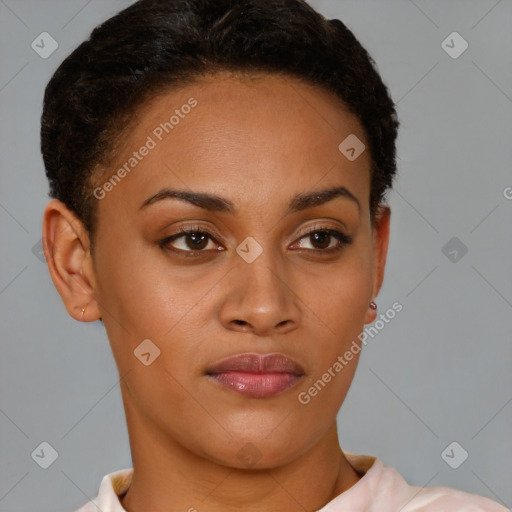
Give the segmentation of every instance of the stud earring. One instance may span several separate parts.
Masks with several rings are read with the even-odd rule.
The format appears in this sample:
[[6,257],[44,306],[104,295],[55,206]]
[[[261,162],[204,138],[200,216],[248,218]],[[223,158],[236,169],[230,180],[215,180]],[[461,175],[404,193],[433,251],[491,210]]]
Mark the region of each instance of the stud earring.
[[369,305],[372,310],[377,310],[377,304],[373,301],[371,301]]
[[82,308],[81,311],[81,320],[83,320],[83,317],[85,312],[85,308]]

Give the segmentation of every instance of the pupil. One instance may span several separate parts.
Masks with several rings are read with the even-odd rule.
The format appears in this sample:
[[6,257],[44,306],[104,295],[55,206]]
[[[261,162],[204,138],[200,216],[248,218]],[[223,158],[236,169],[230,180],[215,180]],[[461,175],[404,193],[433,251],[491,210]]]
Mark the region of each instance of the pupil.
[[317,232],[312,235],[313,239],[314,239],[312,243],[315,244],[315,243],[320,245],[321,247],[319,248],[325,248],[329,246],[329,240],[330,234],[326,232]]
[[[207,236],[203,234],[195,233],[193,233],[188,235],[189,239],[192,240],[192,245],[193,245],[192,249],[200,249],[205,248],[206,244],[202,245],[200,245],[206,241],[207,243]],[[190,243],[189,246],[190,248]]]

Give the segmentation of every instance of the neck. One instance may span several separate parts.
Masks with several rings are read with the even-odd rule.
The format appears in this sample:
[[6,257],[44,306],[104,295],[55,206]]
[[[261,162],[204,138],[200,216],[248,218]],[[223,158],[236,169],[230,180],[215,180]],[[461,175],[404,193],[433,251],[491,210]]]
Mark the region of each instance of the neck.
[[143,512],[147,510],[156,510],[164,512],[228,512],[242,510],[247,512],[274,511],[301,512],[318,510],[357,482],[360,477],[349,463],[339,446],[336,424],[332,425],[316,445],[289,463],[268,469],[255,470],[234,468],[220,465],[197,455],[167,435],[143,422],[135,410],[125,404],[129,430],[131,450],[134,470],[131,485],[121,502],[127,512]]

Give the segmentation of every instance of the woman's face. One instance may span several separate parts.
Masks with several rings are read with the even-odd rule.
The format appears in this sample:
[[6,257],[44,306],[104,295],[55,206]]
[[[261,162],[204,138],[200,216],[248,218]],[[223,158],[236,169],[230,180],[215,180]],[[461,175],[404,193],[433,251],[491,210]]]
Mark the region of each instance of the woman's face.
[[[96,190],[98,221],[93,258],[94,266],[93,293],[106,328],[120,375],[128,422],[136,422],[199,455],[227,466],[244,467],[250,458],[255,467],[270,467],[293,460],[313,446],[333,425],[356,369],[358,353],[338,371],[316,392],[307,392],[350,348],[365,324],[375,317],[368,305],[380,287],[378,247],[378,231],[372,231],[369,209],[370,155],[366,149],[354,160],[361,145],[342,153],[338,147],[349,135],[366,144],[362,126],[328,93],[290,78],[265,75],[248,79],[225,74],[213,76],[156,98],[138,113],[134,129],[128,134],[112,168],[106,171]],[[275,353],[289,359],[271,357],[262,363],[257,357]],[[221,361],[243,354],[252,355],[221,365]],[[173,191],[189,194],[189,199],[173,197]],[[192,234],[181,234],[180,229],[190,229]]]

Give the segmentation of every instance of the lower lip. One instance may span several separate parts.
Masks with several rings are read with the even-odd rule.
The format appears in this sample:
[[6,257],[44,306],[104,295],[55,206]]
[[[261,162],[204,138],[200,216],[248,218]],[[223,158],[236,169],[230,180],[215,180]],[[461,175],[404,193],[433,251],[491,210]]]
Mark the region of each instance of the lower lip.
[[251,398],[265,398],[273,396],[295,385],[301,378],[300,376],[288,373],[264,373],[260,374],[235,371],[225,372],[212,374],[208,375],[224,387]]

